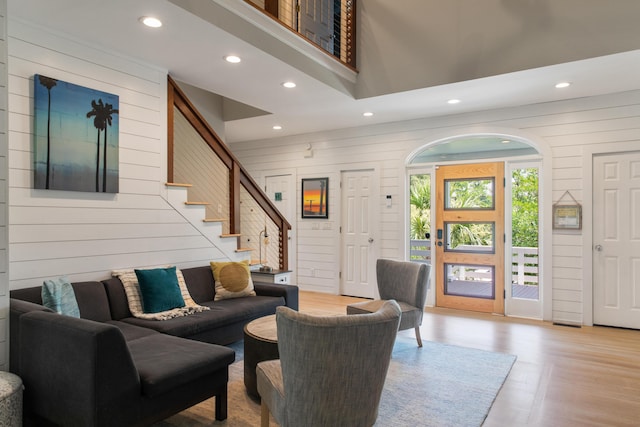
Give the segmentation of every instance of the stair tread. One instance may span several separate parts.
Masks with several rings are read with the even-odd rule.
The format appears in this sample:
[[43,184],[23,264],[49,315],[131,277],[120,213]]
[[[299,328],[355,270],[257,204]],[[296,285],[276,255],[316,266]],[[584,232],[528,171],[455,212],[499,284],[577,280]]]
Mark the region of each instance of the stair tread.
[[186,203],[185,201],[185,205],[210,205],[210,203],[206,202],[195,202],[187,201]]
[[202,220],[204,221],[202,222],[223,222],[228,220],[225,218],[206,218]]
[[245,252],[252,251],[255,249],[249,248],[239,248],[234,251],[239,252]]
[[238,237],[242,235],[240,234],[234,233],[230,233],[228,234],[221,234],[220,236],[221,238],[230,237]]
[[192,187],[192,184],[182,183],[167,182],[166,184],[165,182],[165,186],[182,187]]

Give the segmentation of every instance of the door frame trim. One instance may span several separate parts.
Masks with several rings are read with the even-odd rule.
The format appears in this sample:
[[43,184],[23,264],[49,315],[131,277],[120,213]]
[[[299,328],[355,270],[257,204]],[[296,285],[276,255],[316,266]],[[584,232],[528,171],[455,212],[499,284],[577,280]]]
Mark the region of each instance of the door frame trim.
[[585,146],[583,154],[583,208],[583,247],[582,247],[584,263],[582,274],[583,287],[582,291],[583,295],[583,310],[582,323],[587,326],[593,326],[594,299],[593,296],[593,233],[593,190],[594,192],[593,179],[594,158],[596,155],[613,154],[618,154],[631,151],[635,152],[640,151],[637,146],[637,142],[628,142],[604,143],[591,146]]

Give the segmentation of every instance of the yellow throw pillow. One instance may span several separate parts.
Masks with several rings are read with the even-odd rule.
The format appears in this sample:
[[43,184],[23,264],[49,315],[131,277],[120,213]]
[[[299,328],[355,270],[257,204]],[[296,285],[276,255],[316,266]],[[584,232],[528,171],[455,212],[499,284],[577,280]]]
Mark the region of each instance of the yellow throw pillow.
[[256,296],[251,276],[249,266],[249,262],[245,260],[240,262],[210,262],[211,267],[215,282],[215,294],[214,301],[225,299],[249,296]]

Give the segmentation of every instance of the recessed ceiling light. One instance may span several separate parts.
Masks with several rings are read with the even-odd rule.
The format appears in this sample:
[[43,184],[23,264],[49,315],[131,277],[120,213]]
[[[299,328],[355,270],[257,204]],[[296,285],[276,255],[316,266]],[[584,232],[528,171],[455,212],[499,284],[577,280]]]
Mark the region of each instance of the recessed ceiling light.
[[462,102],[458,99],[451,99],[446,102],[449,104],[456,104]]
[[139,21],[145,25],[149,27],[156,28],[158,28],[162,26],[162,22],[158,19],[154,17],[147,16],[139,17]]
[[365,117],[369,117],[373,116],[373,113],[371,112],[364,112],[363,115]]
[[278,125],[274,125],[273,128],[273,130],[282,130],[282,126]]
[[572,84],[569,82],[560,82],[555,85],[555,88],[565,88],[570,86]]
[[224,57],[225,60],[230,63],[239,63],[241,62],[241,58],[235,55],[229,55]]
[[295,88],[297,84],[291,81],[287,81],[282,83],[282,86],[286,88]]

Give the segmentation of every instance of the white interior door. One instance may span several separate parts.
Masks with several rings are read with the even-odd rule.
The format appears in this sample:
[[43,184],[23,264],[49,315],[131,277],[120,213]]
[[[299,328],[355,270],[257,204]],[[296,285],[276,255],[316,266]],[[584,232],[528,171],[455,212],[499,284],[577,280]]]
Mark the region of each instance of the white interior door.
[[297,283],[296,264],[297,252],[295,234],[296,229],[295,224],[296,217],[295,214],[295,199],[296,195],[295,184],[295,180],[292,174],[283,174],[281,175],[271,175],[265,176],[265,191],[269,198],[292,226],[288,234],[288,265],[291,272],[291,283]]
[[594,156],[593,175],[593,245],[594,324],[640,329],[640,152]]
[[341,233],[342,239],[341,294],[346,295],[373,298],[377,297],[377,284],[375,270],[377,255],[376,233],[377,229],[377,213],[379,199],[378,192],[378,179],[375,170],[362,170],[360,171],[343,171],[341,178],[341,192],[342,220]]

